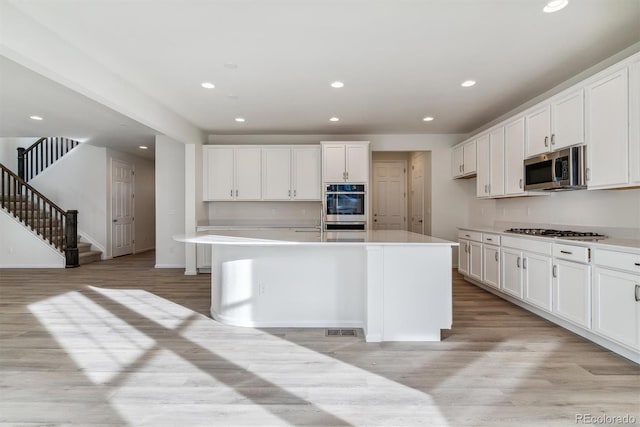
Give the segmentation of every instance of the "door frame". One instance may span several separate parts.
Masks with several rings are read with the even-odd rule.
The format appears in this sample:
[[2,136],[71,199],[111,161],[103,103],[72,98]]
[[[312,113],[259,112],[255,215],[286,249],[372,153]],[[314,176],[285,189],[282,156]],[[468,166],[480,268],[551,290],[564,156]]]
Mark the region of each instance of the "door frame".
[[[400,229],[407,231],[409,230],[409,226],[408,215],[409,209],[408,202],[409,198],[407,197],[408,191],[408,184],[407,180],[408,174],[408,166],[406,160],[373,160],[371,164],[372,191],[371,204],[372,210],[371,217],[373,221],[373,210],[375,206],[374,200],[375,202],[377,196],[376,192],[375,179],[375,168],[376,164],[393,163],[399,163],[403,165],[404,175],[403,185],[404,191],[404,197],[403,195],[404,203],[404,216],[403,214],[404,222],[404,227]],[[375,229],[373,226],[370,228]]]
[[132,216],[132,250],[131,254],[136,254],[135,245],[135,186],[135,163],[118,158],[110,157],[109,168],[109,186],[108,209],[107,219],[109,226],[109,230],[108,239],[109,243],[108,247],[109,253],[109,258],[113,258],[113,228],[114,226],[113,219],[114,176],[113,171],[114,162],[119,162],[127,164],[131,167],[132,174],[131,177],[131,184],[132,204],[131,208]]

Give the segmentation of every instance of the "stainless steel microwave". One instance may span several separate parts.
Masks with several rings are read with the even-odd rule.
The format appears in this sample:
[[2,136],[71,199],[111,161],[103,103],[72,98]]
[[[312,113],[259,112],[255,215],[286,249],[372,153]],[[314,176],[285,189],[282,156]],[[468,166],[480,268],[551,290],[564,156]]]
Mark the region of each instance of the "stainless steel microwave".
[[586,170],[586,148],[584,145],[571,147],[550,153],[527,159],[524,162],[524,179],[525,183],[524,188],[527,191],[548,191],[571,190],[582,189],[586,188],[585,172]]

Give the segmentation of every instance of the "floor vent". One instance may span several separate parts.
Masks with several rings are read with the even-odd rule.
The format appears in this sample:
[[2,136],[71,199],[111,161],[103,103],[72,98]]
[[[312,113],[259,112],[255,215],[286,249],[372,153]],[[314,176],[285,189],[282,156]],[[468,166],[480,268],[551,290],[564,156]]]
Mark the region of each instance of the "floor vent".
[[326,329],[326,336],[332,337],[341,336],[347,336],[356,337],[357,333],[356,329]]

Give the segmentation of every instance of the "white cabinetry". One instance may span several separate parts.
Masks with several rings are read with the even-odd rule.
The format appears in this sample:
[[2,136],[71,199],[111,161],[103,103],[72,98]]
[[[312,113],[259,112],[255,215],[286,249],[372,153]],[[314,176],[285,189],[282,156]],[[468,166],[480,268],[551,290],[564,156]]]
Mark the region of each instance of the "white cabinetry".
[[473,231],[460,230],[458,234],[460,246],[459,249],[459,272],[478,280],[482,280],[482,233]]
[[473,176],[476,172],[476,141],[475,139],[454,147],[452,153],[452,174],[454,178]]
[[551,271],[552,267],[551,260],[551,244],[549,243],[518,238],[509,237],[502,238],[502,276],[501,285],[503,291],[547,311],[551,311]]
[[500,126],[477,139],[477,197],[492,197],[504,195],[504,183],[505,179],[504,172],[504,126]]
[[552,307],[552,285],[551,272],[552,266],[551,257],[527,252],[522,253],[523,258],[522,263],[524,286],[524,300],[547,311],[551,311]]
[[505,292],[522,300],[523,290],[522,257],[522,253],[520,250],[502,247],[501,252],[501,289]]
[[204,200],[261,200],[261,148],[245,147],[241,148],[217,146],[204,146],[203,151]]
[[321,192],[320,172],[320,148],[316,146],[293,147],[289,146],[278,146],[274,147],[263,147],[262,152],[262,188],[263,200],[319,200]]
[[484,244],[483,247],[482,265],[483,279],[484,283],[497,289],[500,287],[500,250],[499,246]]
[[262,151],[262,190],[263,200],[290,200],[292,196],[291,185],[291,149],[288,147],[265,147]]
[[587,155],[588,162],[587,177],[587,184],[589,189],[616,187],[627,185],[629,181],[629,147],[628,120],[629,116],[628,103],[628,69],[625,68],[607,75],[592,83],[587,88]]
[[505,126],[505,195],[517,195],[524,194],[524,170],[523,166],[524,154],[524,136],[525,134],[524,117],[520,117],[514,121],[509,122]]
[[629,157],[630,179],[632,185],[636,186],[640,184],[640,56],[637,56],[629,67]]
[[640,351],[640,254],[636,254],[596,249],[593,288],[593,331],[637,351]]
[[586,329],[591,329],[591,267],[588,263],[590,262],[590,249],[586,247],[555,243],[553,247],[554,266],[552,271],[553,279],[553,313],[560,317]]
[[584,90],[572,88],[547,101],[532,109],[526,117],[526,156],[529,157],[569,146],[584,143]]
[[369,142],[322,142],[322,161],[323,169],[322,178],[323,182],[336,182],[367,183],[369,180]]

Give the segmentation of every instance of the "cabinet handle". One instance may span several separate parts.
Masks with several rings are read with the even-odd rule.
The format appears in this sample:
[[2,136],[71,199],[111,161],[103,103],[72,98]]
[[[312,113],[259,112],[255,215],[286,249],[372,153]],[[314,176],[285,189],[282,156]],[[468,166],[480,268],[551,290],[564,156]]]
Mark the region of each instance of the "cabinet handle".
[[634,265],[640,267],[640,263],[634,263]]
[[349,173],[347,170],[346,174],[346,178],[348,181],[349,177]]
[[236,192],[236,197],[238,197],[239,192],[238,192],[237,188],[236,190],[235,194]]
[[523,180],[522,177],[519,181],[519,188],[523,188]]
[[291,197],[291,190],[289,190],[288,193],[288,197]]
[[590,181],[590,168],[586,168],[585,173],[585,177],[586,181]]
[[549,146],[548,139],[549,139],[547,135],[546,137],[545,135],[544,142],[545,147],[548,147]]
[[638,302],[640,301],[640,285],[638,284],[635,285],[635,290],[634,294],[635,298],[635,301]]
[[491,184],[488,184],[488,192],[490,195],[491,191]]
[[527,258],[523,258],[523,263],[522,261],[523,269],[526,269],[527,267],[527,260],[528,260]]
[[517,268],[520,268],[521,266],[521,258],[519,257],[517,257]]
[[298,190],[294,189],[293,196],[296,197],[297,195],[297,191]]
[[470,238],[470,235],[469,234],[465,234],[465,238],[466,237]]
[[551,137],[551,144],[554,145],[555,145],[555,134],[552,134]]
[[465,244],[465,251],[468,253],[470,253],[470,248],[469,244]]
[[233,189],[231,189],[230,192],[230,196],[233,197]]
[[484,193],[487,193],[487,186],[485,183],[484,188]]
[[555,278],[557,278],[557,265],[553,265],[552,272],[552,276]]
[[568,254],[569,255],[573,254],[573,252],[561,250],[560,252],[564,254]]
[[487,241],[493,241],[493,239],[491,238],[486,238]]
[[498,258],[498,252],[495,252],[495,260],[497,263],[499,259]]

